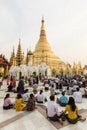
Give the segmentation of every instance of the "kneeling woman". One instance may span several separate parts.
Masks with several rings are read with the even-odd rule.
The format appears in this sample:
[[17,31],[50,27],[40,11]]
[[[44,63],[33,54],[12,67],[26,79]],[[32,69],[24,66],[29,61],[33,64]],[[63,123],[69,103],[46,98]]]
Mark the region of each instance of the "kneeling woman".
[[35,98],[33,94],[30,94],[30,96],[28,102],[26,106],[26,110],[31,111],[32,111],[36,108],[35,103]]
[[75,104],[75,101],[73,97],[69,97],[69,101],[67,105],[66,104],[65,113],[67,113],[66,116],[67,119],[70,123],[75,124],[77,121],[82,120],[80,121],[85,121],[86,119],[87,118],[82,118],[82,116],[80,115],[78,115],[78,108]]
[[15,105],[16,111],[21,111],[26,109],[26,104],[24,104],[23,99],[21,95],[22,94],[18,94],[16,98]]
[[3,109],[5,110],[9,110],[7,109],[13,108],[14,104],[13,106],[13,103],[11,103],[10,96],[10,94],[6,94],[5,99],[4,97]]

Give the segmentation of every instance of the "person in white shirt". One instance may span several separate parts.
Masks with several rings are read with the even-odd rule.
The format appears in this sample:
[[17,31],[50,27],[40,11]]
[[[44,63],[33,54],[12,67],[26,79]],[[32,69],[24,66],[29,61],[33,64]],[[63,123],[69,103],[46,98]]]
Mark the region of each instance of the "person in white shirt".
[[46,110],[47,116],[50,120],[54,121],[58,121],[62,124],[63,124],[62,117],[61,119],[62,113],[63,112],[59,112],[57,105],[55,102],[55,97],[56,96],[52,95],[51,94],[50,99],[47,104],[47,109]]
[[52,83],[50,90],[50,96],[53,95],[55,95],[55,89],[53,84]]
[[73,93],[73,96],[75,100],[75,103],[82,103],[82,94],[79,90],[79,87],[76,89],[77,91]]
[[76,91],[79,86],[80,85],[74,84],[72,88],[72,91],[73,93],[76,92]]
[[24,94],[22,94],[22,97],[24,102],[28,102],[29,96],[28,89],[26,89]]
[[37,94],[36,99],[37,103],[44,103],[45,101],[45,97],[43,93],[43,90],[39,90],[41,91]]

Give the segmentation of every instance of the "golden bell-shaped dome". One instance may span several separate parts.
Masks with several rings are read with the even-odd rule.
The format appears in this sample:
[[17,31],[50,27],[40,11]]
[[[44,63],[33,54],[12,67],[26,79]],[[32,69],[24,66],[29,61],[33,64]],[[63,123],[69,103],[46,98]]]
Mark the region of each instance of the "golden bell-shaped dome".
[[44,24],[44,19],[42,17],[42,23],[41,27],[40,36],[38,43],[36,44],[35,51],[37,51],[42,52],[43,50],[46,51],[51,51],[51,48],[47,40],[46,35]]
[[40,37],[36,45],[35,50],[33,54],[33,65],[37,65],[41,63],[41,62],[45,62],[46,64],[50,66],[51,70],[52,69],[56,67],[58,69],[59,66],[61,65],[65,65],[64,62],[61,61],[59,57],[57,57],[53,51],[52,51],[49,43],[48,42],[47,37],[46,39],[46,34],[44,24],[44,18],[42,18],[42,25],[41,26]]

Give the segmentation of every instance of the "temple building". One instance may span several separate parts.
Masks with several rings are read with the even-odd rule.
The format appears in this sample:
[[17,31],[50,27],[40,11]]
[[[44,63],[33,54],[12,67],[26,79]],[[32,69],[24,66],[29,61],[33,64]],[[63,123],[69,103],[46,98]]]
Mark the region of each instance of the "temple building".
[[5,55],[4,57],[1,53],[0,58],[0,76],[8,76],[9,72],[8,71],[10,67],[10,63],[8,61],[5,57]]
[[49,67],[50,65],[50,67],[53,73],[54,71],[54,73],[57,72],[59,69],[60,71],[62,67],[63,68],[67,65],[62,61],[61,60],[61,59],[55,55],[55,54],[52,50],[49,43],[48,42],[46,35],[44,23],[44,19],[42,17],[42,23],[40,32],[40,36],[35,48],[34,52],[33,53],[30,49],[29,52],[27,49],[27,54],[25,59],[21,48],[21,42],[19,39],[19,43],[17,53],[15,57],[14,48],[12,53],[11,56],[10,61],[11,65],[17,66],[18,65],[24,64],[28,65],[29,62],[32,62],[32,65],[35,66],[39,65],[41,63],[46,63]]

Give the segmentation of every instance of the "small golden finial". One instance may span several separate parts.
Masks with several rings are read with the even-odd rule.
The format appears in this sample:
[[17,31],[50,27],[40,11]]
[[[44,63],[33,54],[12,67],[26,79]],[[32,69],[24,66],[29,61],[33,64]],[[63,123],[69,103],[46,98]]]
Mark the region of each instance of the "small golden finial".
[[44,22],[44,15],[42,15],[42,22]]
[[19,37],[19,45],[21,43],[21,39]]

